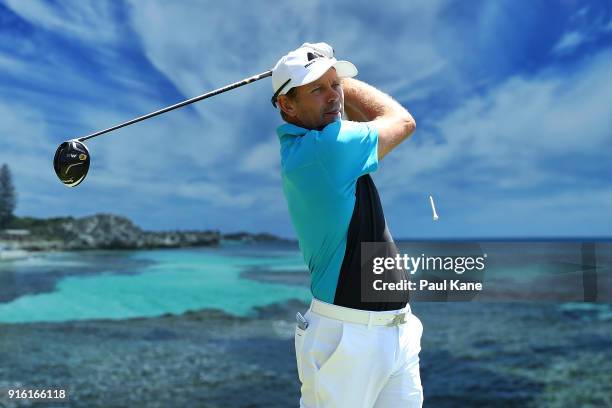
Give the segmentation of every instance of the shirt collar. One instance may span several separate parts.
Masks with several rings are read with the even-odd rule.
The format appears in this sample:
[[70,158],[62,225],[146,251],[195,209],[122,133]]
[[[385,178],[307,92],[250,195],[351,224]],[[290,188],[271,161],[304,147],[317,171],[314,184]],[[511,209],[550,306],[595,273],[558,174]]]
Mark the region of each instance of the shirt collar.
[[282,140],[286,136],[302,136],[309,132],[309,130],[290,123],[286,123],[279,126],[276,130],[278,137]]
[[277,133],[279,140],[281,146],[286,146],[296,140],[296,138],[301,137],[307,134],[310,130],[306,129],[290,123],[286,123],[277,127]]

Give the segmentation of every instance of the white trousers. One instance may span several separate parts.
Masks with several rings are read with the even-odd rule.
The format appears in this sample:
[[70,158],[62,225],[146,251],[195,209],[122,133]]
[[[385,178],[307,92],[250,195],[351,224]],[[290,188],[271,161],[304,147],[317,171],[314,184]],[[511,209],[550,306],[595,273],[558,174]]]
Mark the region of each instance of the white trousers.
[[[311,305],[304,315],[309,324],[305,331],[296,325],[295,334],[296,359],[301,388],[300,408],[404,408],[421,407],[423,402],[423,392],[420,378],[419,361],[420,344],[423,328],[421,321],[413,313],[408,313],[405,323],[391,327],[352,323],[326,317],[314,312]],[[312,302],[319,302],[316,298]]]

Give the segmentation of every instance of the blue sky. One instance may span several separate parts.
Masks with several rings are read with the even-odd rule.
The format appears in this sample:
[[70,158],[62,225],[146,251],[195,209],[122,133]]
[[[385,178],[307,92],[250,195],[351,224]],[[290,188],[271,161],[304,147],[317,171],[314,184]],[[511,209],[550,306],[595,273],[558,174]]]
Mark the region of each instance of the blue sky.
[[[352,61],[359,68],[359,78],[394,96],[415,116],[418,126],[416,133],[382,161],[375,177],[392,234],[396,237],[417,238],[612,236],[612,5],[607,1],[393,1],[378,3],[367,1],[252,2],[236,1],[32,1],[8,0],[0,2],[0,163],[9,163],[19,195],[17,215],[41,217],[112,213],[126,215],[145,230],[204,229],[263,231],[295,237],[281,188],[276,127],[283,122],[269,102],[272,83],[267,79],[87,142],[93,161],[87,180],[76,189],[65,188],[56,178],[50,162],[60,142],[90,133],[272,68],[278,57],[305,41],[332,43],[338,57]],[[427,195],[433,194],[441,220],[433,223]]]

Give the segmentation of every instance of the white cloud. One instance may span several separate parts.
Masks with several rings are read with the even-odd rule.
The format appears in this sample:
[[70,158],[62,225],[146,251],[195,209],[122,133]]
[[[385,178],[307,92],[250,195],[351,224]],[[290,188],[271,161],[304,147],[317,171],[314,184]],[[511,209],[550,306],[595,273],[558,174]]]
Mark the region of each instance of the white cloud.
[[10,104],[0,100],[0,163],[7,163],[11,171],[13,180],[17,193],[17,212],[24,210],[34,213],[46,204],[45,196],[47,196],[48,186],[59,185],[53,169],[52,162],[56,147],[48,141],[48,129],[43,116],[37,111],[26,105],[14,101]]
[[[141,38],[145,54],[151,63],[168,78],[187,96],[199,90],[212,89],[235,81],[270,68],[275,56],[275,51],[281,43],[292,39],[281,40],[274,20],[286,12],[290,12],[290,7],[280,4],[266,12],[268,16],[265,22],[261,18],[261,5],[251,6],[243,3],[232,9],[231,17],[226,7],[211,8],[207,4],[194,2],[187,7],[180,3],[168,2],[132,2],[131,19],[135,31]],[[313,6],[305,4],[301,11],[305,17],[312,13]],[[244,24],[252,25],[247,30]]]
[[280,153],[279,142],[277,138],[270,138],[270,139],[257,145],[248,152],[243,158],[239,167],[243,172],[258,174],[272,178],[276,180],[280,180]]
[[570,31],[563,34],[563,35],[553,48],[551,53],[558,55],[564,55],[570,53],[576,49],[583,44],[589,41],[589,37],[584,33],[580,31]]
[[11,57],[7,55],[0,55],[0,67],[4,73],[8,72],[15,73],[22,71],[24,68],[23,62]]
[[[439,190],[461,194],[462,185],[478,183],[483,190],[507,191],[538,188],[544,190],[573,175],[564,173],[565,167],[561,164],[553,171],[542,165],[544,161],[560,157],[582,156],[589,157],[609,147],[612,128],[612,87],[609,80],[609,67],[612,63],[612,51],[608,50],[587,61],[574,72],[546,71],[530,78],[513,77],[482,95],[473,97],[440,119],[435,129],[429,132],[417,130],[413,138],[402,145],[381,164],[382,173],[377,176],[385,193],[393,200],[407,194],[426,193],[434,184]],[[443,141],[434,143],[434,134],[442,135]]]
[[81,2],[55,3],[34,0],[28,1],[6,0],[6,5],[23,18],[33,24],[38,25],[46,29],[84,41],[96,43],[105,43],[117,41],[118,37],[117,28],[114,23],[113,12],[114,2],[110,1]]
[[507,197],[501,202],[492,202],[479,197],[473,197],[466,206],[467,211],[462,210],[462,221],[477,228],[485,227],[489,224],[488,229],[494,231],[507,222],[499,214],[504,214],[514,220],[521,220],[513,225],[504,225],[504,229],[514,234],[519,234],[537,236],[585,236],[610,235],[609,226],[603,221],[612,203],[612,191],[609,187],[602,189],[586,189],[579,191],[564,191],[527,197]]
[[567,30],[553,47],[552,50],[552,55],[563,56],[570,54],[585,44],[593,42],[612,30],[612,19],[607,22],[600,16],[592,21],[587,22],[582,20],[587,16],[589,11],[588,7],[584,7],[577,12],[572,18],[576,26],[581,27]]
[[[378,65],[374,71],[380,78],[383,86],[398,88],[397,84],[410,91],[410,97],[426,97],[430,90],[425,83],[433,75],[440,75],[447,62],[437,51],[432,38],[437,34],[418,28],[436,20],[438,12],[446,2],[439,1],[420,4],[396,2],[393,15],[418,16],[419,24],[399,24],[395,33],[398,41],[388,41],[383,31],[371,30],[367,36],[354,36],[355,32],[362,32],[365,23],[360,14],[339,6],[334,6],[332,13],[328,2],[288,3],[277,3],[267,8],[264,19],[261,10],[266,4],[246,5],[236,3],[232,18],[228,19],[226,9],[209,8],[205,4],[193,3],[187,8],[182,3],[163,2],[131,3],[130,20],[134,30],[140,38],[148,60],[174,84],[184,95],[193,96],[270,68],[282,54],[305,41],[330,41],[340,58],[346,58],[366,67],[376,60]],[[224,165],[224,171],[254,173],[277,183],[279,162],[278,143],[274,131],[279,122],[278,113],[268,105],[268,97],[271,92],[269,81],[263,81],[194,105],[199,116],[176,124],[187,136],[179,138],[189,160],[201,163],[205,172],[226,163],[240,163],[236,166]],[[261,107],[262,121],[253,128],[249,127],[247,114],[254,105]],[[401,38],[410,38],[410,53],[406,56]],[[371,57],[374,48],[377,55],[385,55],[385,64]],[[322,29],[318,33],[312,32],[312,20]],[[207,24],[201,24],[203,15]],[[335,24],[340,18],[342,26]],[[193,136],[202,133],[203,137]]]
[[584,17],[589,13],[590,9],[588,6],[586,6],[581,8],[570,18],[574,21],[577,20],[578,20]]
[[[35,214],[42,208],[60,211],[68,200],[80,198],[72,213],[98,208],[147,215],[151,210],[163,217],[167,208],[206,207],[220,224],[233,215],[256,214],[270,214],[270,220],[287,214],[279,180],[279,146],[274,130],[281,120],[269,103],[271,84],[264,80],[96,139],[88,144],[94,158],[88,180],[76,190],[66,189],[56,180],[51,167],[52,154],[66,130],[78,128],[88,132],[107,127],[174,102],[163,98],[168,82],[159,85],[160,73],[185,99],[270,68],[283,53],[305,41],[329,41],[340,57],[354,61],[360,70],[360,78],[404,101],[426,100],[432,95],[444,95],[446,103],[463,98],[453,111],[423,112],[416,135],[381,163],[381,171],[375,175],[384,201],[398,202],[410,196],[440,191],[442,209],[451,199],[459,208],[474,199],[473,209],[489,221],[504,211],[528,211],[530,203],[539,208],[545,193],[513,202],[493,196],[495,212],[478,205],[481,197],[464,197],[467,183],[471,192],[518,192],[556,186],[565,168],[555,165],[555,174],[540,164],[545,160],[574,153],[587,157],[609,146],[611,124],[609,67],[612,59],[607,51],[587,61],[573,73],[547,70],[530,77],[516,76],[494,85],[488,76],[475,78],[473,65],[497,62],[496,55],[467,55],[475,49],[494,49],[479,42],[498,42],[490,33],[509,30],[499,22],[508,18],[496,4],[487,4],[473,20],[452,19],[445,12],[446,1],[410,2],[398,1],[384,8],[364,1],[357,10],[352,3],[306,2],[224,3],[224,7],[212,8],[202,2],[129,2],[126,22],[113,15],[117,2],[76,3],[69,8],[51,3],[10,1],[8,5],[33,24],[105,53],[94,57],[96,68],[84,70],[78,61],[66,61],[59,52],[41,53],[35,37],[23,43],[31,47],[26,54],[0,54],[0,66],[4,72],[34,85],[31,89],[14,89],[22,103],[0,105],[2,159],[9,156],[23,194],[22,207]],[[570,53],[596,36],[596,31],[570,30],[557,42],[555,54]],[[128,40],[130,52],[137,52],[138,45],[155,70],[121,51]],[[580,191],[568,191],[568,201],[580,199]],[[40,93],[36,89],[60,89],[70,92]],[[472,94],[477,82],[479,95]],[[247,174],[249,183],[239,181]]]
[[254,201],[254,197],[250,194],[237,192],[233,193],[217,183],[211,182],[192,182],[190,183],[180,183],[173,188],[179,196],[187,198],[194,198],[200,201],[208,202],[209,204],[213,204],[222,208],[239,208],[244,209],[250,207]]
[[[417,93],[424,84],[416,84],[440,72],[446,64],[446,58],[441,55],[435,44],[439,32],[423,29],[439,20],[438,14],[447,1],[434,1],[419,3],[397,1],[382,10],[363,2],[361,13],[354,12],[351,5],[332,4],[324,1],[300,2],[260,2],[256,4],[238,2],[226,4],[233,11],[230,19],[225,8],[211,8],[203,3],[192,3],[186,8],[183,3],[153,2],[132,2],[131,19],[135,32],[141,37],[145,54],[154,66],[167,77],[186,95],[192,95],[195,90],[215,88],[270,68],[281,55],[305,41],[328,41],[333,45],[339,58],[351,59],[358,67],[376,74],[379,85],[385,89],[396,88],[399,83]],[[389,41],[387,30],[367,30],[368,21],[363,19],[363,14],[376,13],[379,18],[396,18],[403,23],[399,16],[414,17],[409,24],[397,24],[394,29],[394,41]],[[260,94],[259,103],[267,103]],[[355,35],[366,30],[368,35]],[[267,84],[267,93],[271,93],[271,86]],[[373,53],[384,58],[373,58]],[[202,23],[202,15],[206,20],[206,24]],[[206,110],[202,105],[198,111]],[[374,78],[363,78],[367,81]]]
[[[33,175],[37,174],[36,169],[30,166],[31,160],[39,159],[50,150],[55,150],[55,148],[46,138],[47,132],[46,122],[40,113],[20,103],[16,102],[9,104],[0,100],[0,134],[4,143],[2,143],[2,159],[9,159],[17,165],[19,173]],[[47,161],[51,164],[51,158]]]

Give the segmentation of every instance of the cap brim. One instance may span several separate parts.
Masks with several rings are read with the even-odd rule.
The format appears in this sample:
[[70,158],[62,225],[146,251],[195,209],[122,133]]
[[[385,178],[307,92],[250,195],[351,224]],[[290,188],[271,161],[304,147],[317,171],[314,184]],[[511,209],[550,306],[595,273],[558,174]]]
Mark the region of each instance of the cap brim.
[[292,87],[295,87],[305,85],[315,81],[325,74],[330,68],[334,67],[339,78],[347,78],[356,76],[358,72],[356,66],[350,62],[342,60],[338,61],[334,59],[326,59],[315,63],[309,71],[308,74],[298,81],[291,81]]
[[348,61],[342,60],[338,61],[333,65],[336,70],[338,76],[344,78],[350,78],[356,76],[358,73],[356,66]]

